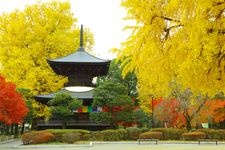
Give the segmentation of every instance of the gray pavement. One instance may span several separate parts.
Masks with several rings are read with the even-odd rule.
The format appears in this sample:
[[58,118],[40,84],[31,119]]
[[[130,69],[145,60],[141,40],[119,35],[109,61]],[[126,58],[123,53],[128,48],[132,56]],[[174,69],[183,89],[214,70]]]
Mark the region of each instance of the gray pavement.
[[217,146],[215,143],[203,143],[199,146],[197,141],[188,142],[184,141],[185,142],[175,141],[159,141],[158,145],[157,145],[153,142],[141,143],[143,144],[138,145],[136,141],[128,142],[91,142],[88,144],[67,144],[53,145],[49,144],[31,145],[22,145],[22,142],[19,140],[14,140],[6,143],[0,143],[0,150],[13,150],[17,149],[24,150],[63,150],[114,150],[164,150],[225,150],[225,142],[219,142]]

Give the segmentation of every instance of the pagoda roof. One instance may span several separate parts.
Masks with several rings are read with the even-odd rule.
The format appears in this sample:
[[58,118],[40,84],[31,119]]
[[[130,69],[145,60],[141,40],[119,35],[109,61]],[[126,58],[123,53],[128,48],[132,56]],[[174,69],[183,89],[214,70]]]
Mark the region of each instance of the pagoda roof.
[[62,89],[56,92],[48,94],[38,95],[35,96],[34,99],[44,104],[47,104],[48,101],[52,99],[58,94],[63,93],[67,93],[72,96],[72,98],[85,100],[86,99],[93,99],[93,93],[94,89],[93,89],[86,91],[77,92],[73,91],[70,91],[65,88],[62,88]]
[[60,63],[67,64],[65,63],[73,64],[77,63],[80,64],[84,63],[85,64],[90,64],[88,63],[97,64],[95,63],[99,64],[104,63],[102,64],[109,63],[110,63],[110,60],[105,60],[94,56],[86,52],[83,47],[80,47],[77,51],[71,54],[64,57],[59,58],[55,59],[48,60],[48,61],[50,64],[53,63]]

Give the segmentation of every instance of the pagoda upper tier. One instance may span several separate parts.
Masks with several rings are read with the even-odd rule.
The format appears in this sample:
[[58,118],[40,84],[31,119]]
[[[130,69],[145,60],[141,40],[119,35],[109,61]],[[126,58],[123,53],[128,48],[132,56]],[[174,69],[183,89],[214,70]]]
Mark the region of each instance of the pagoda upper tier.
[[98,58],[86,52],[83,46],[83,26],[81,26],[80,35],[80,48],[75,52],[67,56],[60,58],[55,59],[47,60],[50,66],[54,71],[56,74],[66,76],[68,77],[68,82],[66,86],[92,86],[92,81],[93,77],[105,75],[108,73],[109,66],[111,61]]

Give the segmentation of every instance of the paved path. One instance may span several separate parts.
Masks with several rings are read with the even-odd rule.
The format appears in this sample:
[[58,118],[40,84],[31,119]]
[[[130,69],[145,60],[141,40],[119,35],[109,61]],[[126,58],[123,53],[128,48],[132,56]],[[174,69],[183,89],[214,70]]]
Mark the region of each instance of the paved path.
[[146,143],[139,145],[135,142],[93,142],[92,144],[80,145],[73,144],[61,145],[43,145],[45,144],[37,145],[32,145],[24,146],[20,140],[15,140],[4,144],[0,144],[0,150],[17,150],[15,149],[22,150],[225,150],[225,142],[221,142],[217,145],[214,143],[205,143],[200,145],[199,146],[197,142],[177,142],[159,141],[159,145],[155,145],[155,143]]

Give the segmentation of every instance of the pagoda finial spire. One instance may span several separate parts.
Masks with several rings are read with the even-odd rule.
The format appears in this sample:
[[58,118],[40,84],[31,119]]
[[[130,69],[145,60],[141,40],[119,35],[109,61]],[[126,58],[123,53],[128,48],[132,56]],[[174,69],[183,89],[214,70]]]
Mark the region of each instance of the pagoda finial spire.
[[81,24],[80,35],[80,48],[83,48],[83,24]]

